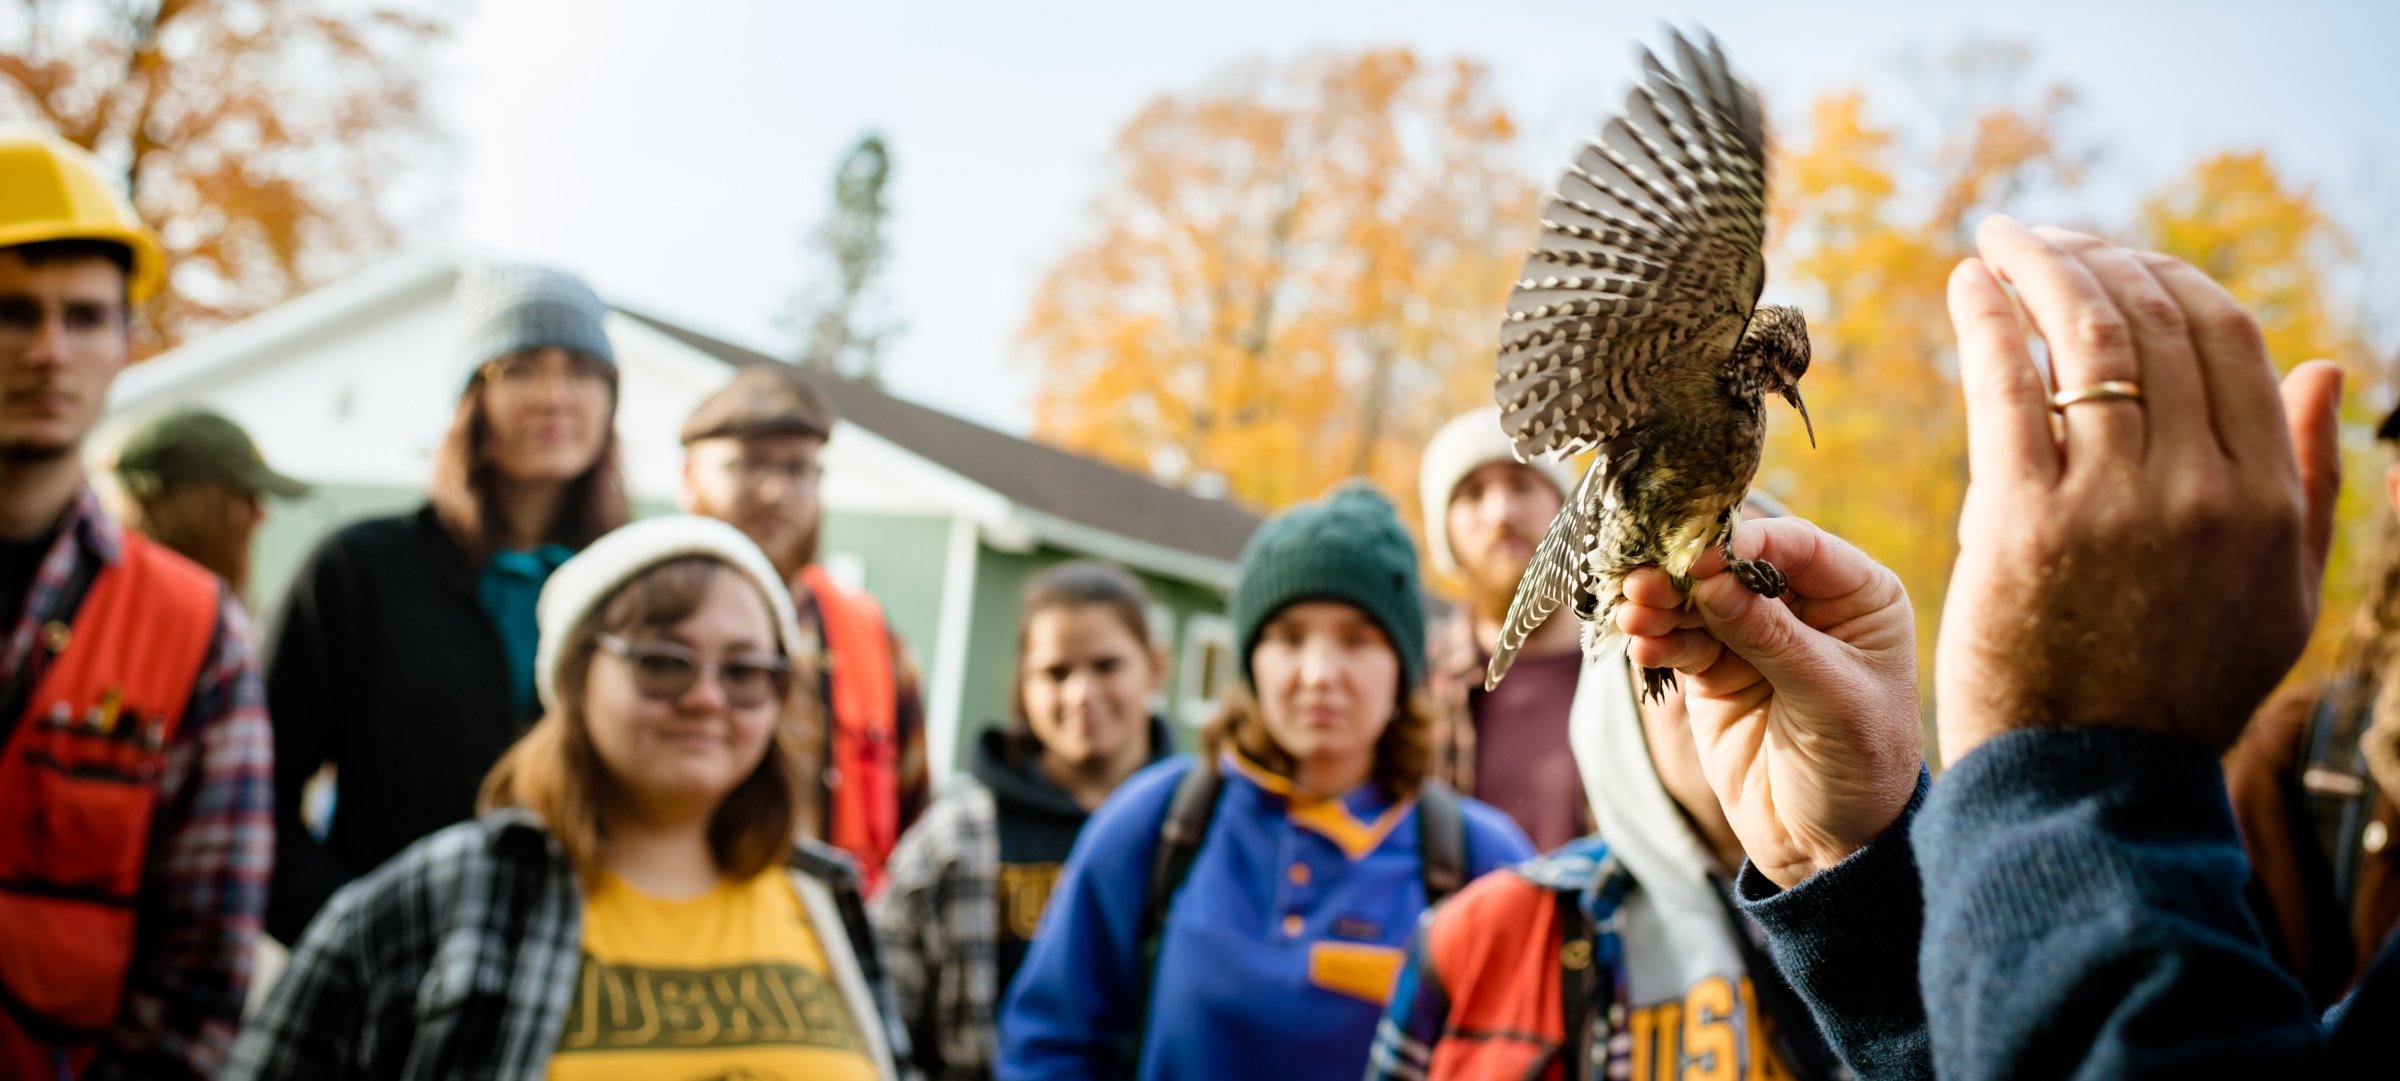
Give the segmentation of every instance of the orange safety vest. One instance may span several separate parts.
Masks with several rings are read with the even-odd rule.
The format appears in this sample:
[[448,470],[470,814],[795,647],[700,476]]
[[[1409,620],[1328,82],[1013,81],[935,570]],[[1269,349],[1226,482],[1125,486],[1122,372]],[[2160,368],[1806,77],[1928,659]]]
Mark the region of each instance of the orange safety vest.
[[56,1077],[62,1063],[80,1073],[116,1019],[135,948],[135,917],[162,768],[218,623],[219,587],[214,575],[128,530],[120,560],[96,574],[69,630],[46,644],[56,655],[0,751],[0,1077]]
[[827,786],[832,804],[829,843],[851,854],[861,864],[868,896],[878,892],[884,877],[884,865],[900,834],[896,673],[890,637],[880,606],[872,596],[840,587],[821,566],[811,565],[800,572],[804,584],[816,601],[823,626],[825,663],[830,685],[831,709]]

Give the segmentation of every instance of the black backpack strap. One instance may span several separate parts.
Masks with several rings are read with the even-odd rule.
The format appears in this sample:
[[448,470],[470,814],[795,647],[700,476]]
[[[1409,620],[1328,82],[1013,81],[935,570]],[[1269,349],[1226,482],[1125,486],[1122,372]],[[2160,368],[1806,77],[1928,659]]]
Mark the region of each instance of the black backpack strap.
[[2361,840],[2379,793],[2360,746],[2358,717],[2345,715],[2344,705],[2352,695],[2343,683],[2329,685],[2311,712],[2302,753],[2298,760],[2298,787],[2319,856],[2330,875],[2333,896],[2346,914],[2355,904],[2359,880]]
[[1555,896],[1561,930],[1559,962],[1564,1039],[1555,1058],[1563,1067],[1565,1081],[1585,1081],[1594,1077],[1591,1046],[1593,1026],[1603,1002],[1593,922],[1581,903],[1582,891],[1556,891]]
[[1137,1076],[1150,1016],[1150,1006],[1165,923],[1173,902],[1189,873],[1214,816],[1222,786],[1221,774],[1207,762],[1196,762],[1177,783],[1159,827],[1158,841],[1153,856],[1138,941],[1139,1019],[1125,1054],[1125,1077]]
[[1421,788],[1417,808],[1422,871],[1428,906],[1436,904],[1454,894],[1466,884],[1468,860],[1465,826],[1457,792],[1439,780],[1428,779]]

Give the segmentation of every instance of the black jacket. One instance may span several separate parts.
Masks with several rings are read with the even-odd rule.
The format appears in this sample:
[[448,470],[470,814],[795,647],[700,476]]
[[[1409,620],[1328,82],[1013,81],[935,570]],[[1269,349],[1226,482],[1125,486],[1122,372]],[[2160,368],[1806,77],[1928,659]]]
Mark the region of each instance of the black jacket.
[[[1004,992],[1021,966],[1056,879],[1090,813],[1038,766],[1040,744],[1018,725],[994,724],[982,732],[969,758],[971,775],[991,792],[994,807],[997,856],[994,887],[1000,927],[996,943],[997,987]],[[1171,757],[1177,750],[1165,721],[1154,715],[1148,720],[1152,763]]]
[[[276,856],[266,923],[271,936],[291,944],[335,890],[440,828],[473,817],[475,796],[486,772],[532,718],[516,715],[500,635],[479,603],[472,568],[427,507],[413,514],[357,522],[332,534],[311,554],[286,598],[268,656],[266,690],[274,732]],[[338,770],[338,798],[329,834],[320,844],[301,823],[302,792],[311,776],[328,763]]]

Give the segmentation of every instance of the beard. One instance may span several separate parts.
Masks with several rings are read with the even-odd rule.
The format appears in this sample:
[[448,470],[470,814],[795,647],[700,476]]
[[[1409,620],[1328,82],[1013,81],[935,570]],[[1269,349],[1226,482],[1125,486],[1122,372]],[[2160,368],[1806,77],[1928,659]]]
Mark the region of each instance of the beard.
[[816,526],[800,532],[790,539],[778,544],[770,545],[754,535],[741,516],[714,505],[704,494],[695,491],[690,506],[691,513],[733,524],[753,540],[781,575],[788,579],[796,576],[799,571],[815,561],[818,538],[822,528],[821,515]]
[[0,440],[0,463],[18,466],[27,466],[52,464],[73,454],[77,448],[68,444],[14,440]]
[[[1499,551],[1499,545],[1495,542],[1493,549],[1482,558],[1471,562],[1461,562],[1461,568],[1469,604],[1480,615],[1493,619],[1503,618],[1531,561],[1530,551],[1523,559]],[[1502,539],[1517,536],[1513,531],[1508,531]]]

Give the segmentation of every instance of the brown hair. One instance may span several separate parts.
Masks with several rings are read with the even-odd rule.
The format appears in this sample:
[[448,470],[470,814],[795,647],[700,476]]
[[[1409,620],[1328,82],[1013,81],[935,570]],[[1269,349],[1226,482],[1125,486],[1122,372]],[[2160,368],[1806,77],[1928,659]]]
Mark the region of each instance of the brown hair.
[[140,493],[128,489],[124,502],[124,524],[223,578],[237,596],[246,592],[250,573],[251,530],[232,528],[235,506],[260,498],[216,479],[180,483],[156,492]]
[[[1372,777],[1391,799],[1406,799],[1420,791],[1432,768],[1437,709],[1428,691],[1403,689],[1393,715],[1375,744]],[[1290,779],[1296,772],[1297,761],[1276,743],[1267,728],[1255,694],[1238,680],[1229,690],[1217,715],[1202,729],[1199,768],[1216,770],[1219,757],[1228,747],[1267,771]]]
[[[435,514],[471,566],[480,566],[502,547],[502,528],[493,481],[495,469],[486,451],[492,433],[485,403],[486,378],[479,366],[459,400],[452,424],[436,452],[434,475],[429,495]],[[630,520],[630,506],[619,460],[619,446],[614,426],[617,386],[613,367],[610,376],[611,405],[601,447],[591,466],[572,482],[543,540],[577,550]]]
[[1140,646],[1145,663],[1155,664],[1156,650],[1148,622],[1148,595],[1136,577],[1115,566],[1090,560],[1076,560],[1056,564],[1036,573],[1028,582],[1021,597],[1016,658],[1017,664],[1009,699],[1015,728],[1021,732],[1030,731],[1024,701],[1023,667],[1033,620],[1040,613],[1053,609],[1091,606],[1105,609],[1122,623]]
[[93,259],[106,261],[120,271],[120,318],[130,319],[132,312],[131,288],[136,269],[135,253],[131,247],[120,242],[95,238],[73,237],[3,246],[0,250],[17,257],[30,268]]
[[[606,844],[602,812],[613,783],[591,740],[584,707],[587,678],[601,633],[623,635],[677,623],[698,609],[717,575],[737,572],[713,556],[687,555],[657,563],[617,588],[583,620],[565,632],[557,695],[540,720],[508,749],[485,778],[477,803],[478,813],[518,806],[538,816],[562,845],[588,886],[600,872]],[[712,855],[725,877],[740,879],[760,874],[784,860],[799,834],[805,804],[804,747],[816,722],[812,695],[794,694],[777,720],[766,752],[754,772],[719,803],[706,830]],[[813,675],[796,670],[795,687],[814,685]],[[789,656],[794,644],[779,641],[779,648]]]

